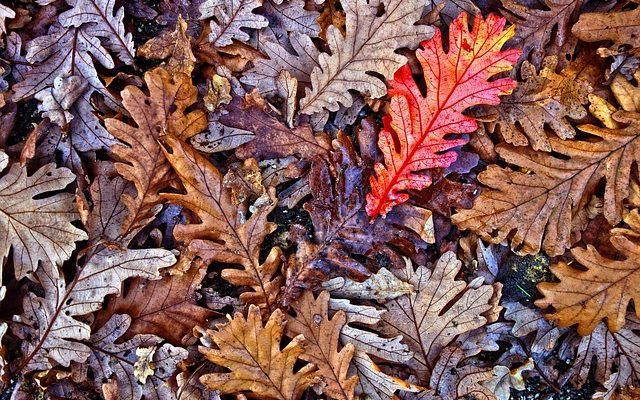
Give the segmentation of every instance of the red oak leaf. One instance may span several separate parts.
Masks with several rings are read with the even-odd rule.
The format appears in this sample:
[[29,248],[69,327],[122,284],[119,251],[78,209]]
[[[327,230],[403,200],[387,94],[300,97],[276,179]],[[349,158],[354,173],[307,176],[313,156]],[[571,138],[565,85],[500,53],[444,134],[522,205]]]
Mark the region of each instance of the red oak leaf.
[[388,93],[391,97],[390,112],[384,119],[384,127],[379,136],[378,145],[384,155],[384,163],[375,164],[375,176],[370,177],[371,193],[367,194],[366,211],[370,217],[384,216],[395,206],[408,200],[408,194],[399,192],[410,189],[420,190],[431,185],[431,178],[427,175],[416,174],[417,171],[433,168],[446,168],[456,160],[457,154],[451,149],[467,142],[465,138],[447,139],[445,135],[473,132],[477,127],[476,120],[461,113],[471,106],[482,104],[497,105],[500,101],[499,95],[511,94],[517,83],[508,77],[489,81],[490,77],[501,72],[510,70],[521,54],[521,49],[499,50],[514,33],[514,26],[504,29],[506,20],[492,14],[485,19],[476,15],[472,32],[468,31],[467,16],[464,12],[450,24],[449,53],[443,50],[441,33],[437,30],[432,39],[421,43],[422,49],[417,50],[416,55],[422,66],[428,93],[425,98],[413,79],[409,65],[402,66],[395,74]]

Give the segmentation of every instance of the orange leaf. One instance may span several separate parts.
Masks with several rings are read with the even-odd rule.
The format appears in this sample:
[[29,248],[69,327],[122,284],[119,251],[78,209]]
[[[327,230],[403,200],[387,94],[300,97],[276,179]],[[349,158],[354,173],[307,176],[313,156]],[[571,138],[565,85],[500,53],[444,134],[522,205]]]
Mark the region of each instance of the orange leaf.
[[456,153],[449,150],[466,142],[466,138],[446,139],[445,135],[472,132],[478,127],[474,118],[461,114],[465,109],[478,104],[498,105],[500,101],[499,95],[510,94],[517,84],[510,77],[487,81],[494,75],[511,69],[521,53],[520,49],[500,50],[504,43],[514,35],[514,25],[504,31],[505,19],[492,15],[484,19],[477,15],[472,32],[468,31],[467,16],[464,12],[450,24],[450,41],[448,54],[443,50],[441,33],[437,31],[433,38],[421,44],[423,48],[415,53],[423,68],[428,93],[425,98],[413,79],[408,65],[401,67],[396,73],[392,81],[390,114],[384,117],[385,126],[380,135],[378,144],[384,155],[384,165],[378,162],[375,167],[376,176],[371,176],[371,192],[367,196],[367,214],[373,218],[380,214],[384,216],[396,205],[403,203],[409,198],[408,194],[399,192],[411,189],[419,190],[431,185],[431,178],[426,175],[418,175],[416,171],[434,168],[446,168],[457,159]]

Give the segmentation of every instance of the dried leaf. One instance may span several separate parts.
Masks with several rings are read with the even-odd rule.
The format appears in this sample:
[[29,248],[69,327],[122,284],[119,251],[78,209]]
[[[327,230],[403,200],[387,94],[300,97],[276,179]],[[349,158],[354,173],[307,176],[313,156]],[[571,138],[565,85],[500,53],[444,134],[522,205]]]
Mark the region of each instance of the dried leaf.
[[210,361],[229,369],[229,373],[212,373],[203,375],[200,379],[207,387],[226,393],[249,391],[253,397],[263,397],[284,400],[297,400],[307,388],[318,381],[319,376],[312,364],[307,364],[294,373],[293,368],[296,361],[304,352],[302,345],[305,339],[301,336],[295,337],[283,350],[279,349],[287,317],[277,308],[263,327],[260,309],[254,305],[250,305],[247,320],[239,312],[226,324],[219,324],[216,330],[208,330],[207,334],[219,349],[200,347],[199,351]]
[[571,250],[573,258],[588,270],[582,271],[561,262],[553,266],[552,271],[560,281],[559,283],[542,283],[538,287],[544,298],[536,301],[536,305],[542,308],[552,305],[555,311],[545,316],[549,319],[556,320],[560,326],[568,326],[578,323],[578,334],[589,335],[605,317],[610,331],[617,332],[623,326],[629,303],[632,299],[635,304],[640,304],[640,265],[638,261],[640,253],[640,246],[623,236],[614,236],[609,239],[614,247],[623,254],[626,259],[621,261],[606,259],[590,244],[587,249],[575,248]]
[[532,65],[526,61],[522,64],[521,73],[523,80],[510,96],[504,99],[501,105],[495,108],[497,115],[496,125],[500,126],[500,133],[507,143],[517,146],[531,145],[534,150],[551,151],[551,146],[547,138],[544,126],[549,126],[560,138],[567,139],[575,137],[575,131],[568,119],[578,120],[588,116],[584,105],[588,103],[588,94],[592,90],[590,85],[587,81],[576,79],[575,70],[568,68],[556,74],[557,57],[546,57],[539,74]]
[[229,80],[215,73],[207,83],[207,93],[204,98],[205,106],[209,112],[213,112],[222,104],[228,104],[232,100],[232,96],[230,95],[231,87]]
[[119,8],[114,16],[115,0],[66,0],[68,4],[73,7],[69,10],[64,12],[59,16],[59,20],[62,25],[66,27],[81,27],[87,35],[104,39],[105,47],[118,54],[119,59],[128,65],[133,64],[134,53],[135,54],[132,33],[126,33],[123,22],[124,14],[124,8]]
[[339,1],[335,0],[324,1],[324,6],[321,13],[317,18],[317,22],[320,24],[321,30],[318,35],[321,38],[326,41],[328,28],[332,25],[339,30],[342,35],[346,36],[346,16]]
[[242,76],[241,82],[257,87],[262,95],[266,96],[271,94],[276,93],[276,79],[281,71],[287,70],[293,78],[297,79],[299,85],[307,87],[310,83],[310,76],[311,72],[315,67],[319,67],[318,60],[320,53],[313,43],[310,37],[301,33],[293,32],[289,36],[289,42],[296,54],[293,54],[281,45],[271,41],[266,41],[261,44],[261,49],[269,59],[262,59],[254,60],[252,69]]
[[93,206],[84,224],[89,235],[89,242],[96,243],[102,240],[111,241],[117,241],[124,232],[122,232],[122,226],[127,217],[127,207],[123,200],[127,196],[131,197],[135,191],[134,186],[118,175],[110,179],[104,175],[99,175],[92,183],[90,187],[91,199]]
[[[89,357],[83,366],[73,365],[77,375],[86,380],[86,368],[90,368],[93,373],[93,381],[96,388],[102,387],[105,398],[109,398],[103,384],[112,378],[115,382],[115,391],[118,399],[125,399],[138,400],[145,396],[145,398],[166,399],[175,398],[167,381],[172,376],[177,364],[188,356],[187,350],[167,344],[160,345],[163,339],[149,334],[137,335],[131,339],[120,343],[116,343],[127,330],[131,321],[129,316],[116,314],[110,318],[102,328],[93,334],[87,342],[90,353]],[[142,363],[139,355],[140,349],[149,348],[144,382],[139,383],[135,380],[137,367]]]
[[[441,355],[442,351],[460,335],[483,326],[487,321],[483,314],[492,309],[491,299],[495,289],[489,285],[481,285],[476,288],[468,286],[465,282],[454,280],[461,267],[461,262],[457,260],[453,252],[448,252],[441,257],[432,271],[425,267],[419,267],[416,271],[409,263],[402,273],[404,278],[416,288],[416,293],[403,296],[388,302],[386,306],[389,312],[382,316],[381,332],[393,335],[402,334],[406,343],[416,355],[407,363],[417,374],[420,382],[428,383],[431,378],[432,369]],[[440,386],[431,388],[440,391]]]
[[569,30],[573,14],[581,7],[583,0],[544,0],[544,8],[529,8],[527,0],[501,0],[504,7],[503,12],[507,19],[516,26],[516,32],[514,40],[523,50],[522,60],[528,60],[530,55],[533,65],[539,68],[547,52],[550,43],[561,48],[566,42],[569,35]]
[[[451,218],[460,229],[470,229],[491,243],[500,243],[508,236],[512,237],[511,248],[521,254],[537,254],[541,248],[549,255],[560,255],[578,239],[587,219],[585,208],[601,179],[606,179],[604,214],[610,223],[615,224],[622,219],[622,201],[628,194],[630,168],[638,153],[637,133],[640,120],[637,114],[620,111],[612,115],[616,122],[628,126],[620,129],[606,129],[591,125],[583,125],[578,128],[598,138],[597,142],[588,139],[567,141],[552,137],[547,138],[555,155],[501,144],[495,148],[498,154],[508,162],[527,169],[528,173],[492,165],[479,175],[479,180],[490,188],[484,190],[471,210],[462,210]],[[525,192],[520,189],[524,186],[529,187]]]
[[[590,336],[582,337],[573,356],[575,360],[567,375],[573,377],[571,381],[577,387],[581,387],[588,381],[593,379],[609,388],[608,396],[599,396],[606,398],[611,395],[613,391],[630,386],[637,386],[640,382],[640,337],[637,332],[640,327],[640,321],[629,312],[625,326],[615,333],[610,332],[604,323],[599,324]],[[591,373],[595,368],[595,374]]]
[[424,49],[415,52],[422,66],[427,86],[427,97],[423,96],[413,79],[409,65],[405,65],[396,72],[392,82],[390,115],[385,117],[385,129],[380,133],[378,144],[384,156],[384,163],[375,163],[376,176],[370,178],[371,193],[367,194],[367,212],[370,217],[385,216],[394,206],[408,201],[409,195],[401,192],[410,189],[420,190],[431,185],[431,177],[414,173],[420,170],[450,166],[457,158],[455,151],[445,151],[465,143],[465,139],[446,140],[445,136],[455,133],[473,132],[477,127],[475,120],[461,113],[471,105],[484,104],[498,105],[500,101],[499,95],[510,94],[517,84],[510,77],[487,81],[495,74],[510,70],[520,53],[517,49],[499,51],[503,44],[513,35],[514,27],[504,30],[505,19],[491,15],[485,20],[479,16],[475,19],[473,31],[468,32],[467,14],[461,14],[450,26],[449,53],[443,51],[441,32],[437,31],[432,40],[423,42]]
[[137,359],[134,365],[133,374],[142,385],[146,384],[147,378],[154,375],[153,355],[155,354],[155,347],[137,347],[136,352]]
[[[406,61],[405,57],[393,52],[398,48],[415,47],[419,41],[431,35],[433,28],[425,25],[413,25],[420,17],[424,2],[416,0],[405,1],[399,0],[377,0],[369,2],[365,0],[347,0],[341,2],[346,15],[346,25],[347,33],[344,37],[337,27],[329,27],[327,31],[327,40],[332,54],[322,53],[319,57],[319,66],[314,69],[311,75],[312,90],[307,89],[305,97],[300,101],[300,112],[304,114],[313,114],[324,110],[337,111],[340,103],[348,108],[354,101],[347,90],[353,89],[377,99],[387,94],[384,82],[368,73],[374,71],[388,80],[394,71]],[[385,11],[381,16],[376,15],[381,8]]]
[[208,128],[207,132],[194,135],[189,141],[192,146],[199,151],[206,153],[213,153],[232,150],[254,139],[254,133],[246,130],[225,126],[218,121],[219,116],[215,116],[209,113]]
[[492,372],[493,372],[494,377],[484,382],[483,385],[491,391],[496,396],[498,400],[509,400],[511,397],[511,390],[521,391],[526,389],[525,383],[521,373],[525,372],[534,368],[533,360],[530,358],[526,363],[512,370],[507,367],[500,365],[494,367]]
[[106,295],[120,293],[122,283],[127,278],[136,276],[159,279],[159,269],[173,265],[176,261],[172,253],[164,249],[118,250],[105,248],[89,256],[84,266],[67,286],[56,268],[53,275],[51,266],[36,271],[36,278],[43,287],[45,297],[39,297],[32,293],[24,297],[23,304],[24,314],[13,318],[18,323],[11,328],[18,337],[31,339],[22,341],[22,351],[24,358],[19,368],[25,372],[36,370],[46,370],[52,367],[53,362],[68,367],[71,361],[84,362],[88,356],[90,349],[80,341],[89,339],[90,330],[89,326],[72,317],[85,315],[100,309]]
[[585,13],[581,15],[578,21],[572,28],[572,33],[580,39],[584,41],[591,42],[610,40],[620,45],[627,44],[637,48],[640,47],[640,9],[636,9],[627,11],[616,11],[592,13]]
[[42,112],[42,118],[48,118],[54,123],[61,127],[66,128],[69,123],[73,119],[73,115],[68,111],[76,101],[85,91],[87,84],[81,77],[75,76],[71,76],[64,78],[60,76],[54,79],[53,88],[47,88],[35,94],[35,98],[43,103],[38,106],[38,110]]
[[137,54],[148,59],[157,60],[161,60],[169,58],[164,65],[165,70],[172,74],[182,73],[190,76],[195,66],[196,59],[192,51],[190,38],[187,34],[187,23],[180,15],[177,20],[175,31],[163,31],[157,36],[151,38],[143,45],[138,48]]
[[145,95],[140,89],[134,86],[127,86],[122,92],[123,104],[131,114],[136,126],[111,118],[105,121],[107,129],[116,137],[125,143],[113,146],[113,152],[124,161],[115,164],[118,173],[135,184],[137,196],[123,195],[123,201],[129,210],[129,215],[123,226],[122,231],[132,235],[148,224],[157,212],[160,202],[159,191],[168,186],[173,177],[170,165],[163,155],[158,139],[167,135],[174,135],[178,137],[187,138],[205,129],[205,115],[200,109],[185,113],[186,108],[190,106],[196,101],[197,91],[188,75],[178,73],[171,75],[161,67],[145,73],[145,81],[149,89],[149,95]]
[[214,312],[198,305],[196,291],[199,287],[206,273],[206,269],[199,262],[193,262],[190,269],[181,275],[168,275],[159,280],[147,280],[135,279],[131,281],[129,288],[123,296],[112,299],[108,303],[106,309],[96,315],[95,325],[100,326],[106,323],[106,319],[115,314],[128,314],[131,318],[129,329],[120,335],[127,340],[138,334],[153,334],[163,338],[174,345],[181,345],[184,337],[190,335],[194,325],[205,325],[207,320],[214,315]]
[[[373,355],[378,359],[389,361],[395,363],[404,364],[412,358],[413,354],[408,348],[406,344],[402,343],[402,336],[400,335],[388,338],[380,335],[374,331],[376,325],[380,322],[382,315],[386,313],[386,310],[380,310],[371,306],[365,306],[353,304],[347,299],[330,299],[330,309],[335,312],[344,311],[347,317],[347,325],[344,326],[340,335],[340,339],[343,344],[351,344],[355,347],[356,352],[365,353]],[[365,330],[348,324],[366,325],[369,330]]]
[[340,333],[347,320],[344,312],[339,311],[330,318],[328,317],[329,293],[324,291],[315,299],[309,290],[291,306],[297,316],[288,318],[286,329],[287,335],[291,337],[301,335],[305,337],[304,352],[298,357],[317,366],[323,386],[323,393],[334,399],[350,400],[354,399],[354,389],[358,382],[357,376],[349,375],[348,371],[351,359],[355,350],[353,344],[347,344],[338,351]]
[[264,11],[263,13],[268,20],[268,26],[264,29],[269,31],[283,46],[290,48],[288,37],[288,33],[295,32],[313,37],[317,37],[320,32],[320,27],[317,20],[319,15],[318,11],[305,9],[305,1],[301,0],[277,1],[279,0],[266,0],[263,5]]
[[50,34],[33,39],[27,45],[26,60],[34,67],[22,74],[23,79],[12,87],[14,92],[12,98],[15,102],[29,98],[54,85],[54,80],[58,77],[77,76],[87,83],[87,89],[69,110],[74,117],[71,122],[69,131],[75,147],[80,151],[95,150],[112,146],[116,141],[105,129],[101,124],[99,118],[95,115],[91,100],[92,93],[96,92],[102,95],[109,106],[117,109],[118,105],[99,78],[94,63],[94,59],[106,68],[114,68],[115,64],[108,52],[101,44],[98,38],[80,29],[70,28],[63,29],[55,25]]
[[287,70],[283,70],[278,75],[275,82],[278,95],[285,100],[283,113],[289,127],[293,129],[294,123],[293,121],[296,107],[296,96],[298,88],[298,82]]
[[372,275],[366,280],[362,282],[358,282],[340,277],[327,281],[322,284],[323,289],[331,291],[332,295],[352,299],[372,299],[381,302],[385,302],[396,298],[406,294],[414,293],[414,286],[397,278],[393,273],[383,267],[376,273]]
[[255,133],[255,139],[243,145],[236,150],[236,155],[242,159],[253,157],[259,160],[286,157],[290,155],[296,155],[306,158],[312,158],[318,154],[325,154],[331,150],[331,143],[325,132],[315,136],[309,125],[302,125],[292,129],[268,114],[258,106],[248,101],[236,98],[225,108],[229,113],[221,116],[220,122],[227,126]]
[[[288,260],[286,287],[283,298],[284,304],[295,298],[306,288],[314,289],[327,279],[336,276],[343,276],[359,280],[367,278],[370,274],[360,256],[368,257],[373,264],[378,252],[386,255],[391,265],[403,266],[405,262],[400,255],[405,250],[407,255],[414,255],[417,249],[423,248],[427,245],[409,224],[413,211],[408,207],[389,217],[370,224],[364,209],[364,192],[366,188],[364,182],[365,168],[361,163],[350,140],[342,134],[338,134],[338,138],[334,143],[337,151],[333,153],[334,161],[330,164],[318,158],[312,163],[309,179],[309,184],[313,198],[303,206],[309,212],[314,228],[313,238],[309,238],[303,228],[298,225],[293,226],[290,233],[290,239],[297,244],[297,250]],[[395,249],[390,248],[389,244],[394,245]]]
[[241,29],[246,28],[259,29],[268,26],[267,18],[252,12],[256,8],[262,6],[263,0],[207,0],[200,4],[199,9],[201,14],[200,19],[205,19],[214,18],[210,23],[211,32],[209,35],[209,41],[219,48],[233,43],[233,39],[245,42],[249,40],[249,35]]
[[[9,170],[0,180],[0,244],[0,267],[13,248],[13,262],[16,280],[31,276],[37,270],[40,260],[55,277],[55,266],[60,265],[70,257],[75,247],[75,241],[87,240],[87,233],[71,225],[71,221],[79,219],[77,210],[73,203],[73,195],[68,193],[60,193],[42,198],[43,193],[63,190],[66,186],[74,181],[76,177],[71,171],[65,168],[56,168],[55,164],[48,164],[38,170],[31,176],[27,176],[27,169],[22,167],[18,163],[14,163]],[[5,168],[8,163],[7,154],[0,150],[0,167]]]
[[174,230],[175,239],[187,242],[190,250],[207,262],[217,261],[229,264],[240,264],[243,269],[225,269],[222,273],[223,278],[236,285],[249,286],[253,291],[241,293],[240,297],[243,301],[259,305],[269,311],[274,310],[282,281],[282,277],[276,275],[280,265],[281,251],[275,246],[261,265],[259,261],[260,248],[265,237],[276,228],[274,223],[267,221],[267,216],[275,206],[275,199],[264,195],[248,220],[244,223],[240,210],[231,200],[229,191],[223,187],[222,174],[205,158],[189,146],[172,137],[167,137],[166,144],[168,148],[165,155],[179,176],[187,194],[163,194],[162,197],[175,204],[181,205],[189,209],[199,217],[200,223],[177,226]]
[[456,399],[473,397],[477,398],[494,399],[493,394],[481,384],[492,377],[492,372],[490,367],[480,361],[478,357],[474,357],[483,350],[490,351],[496,351],[500,348],[488,334],[482,329],[477,329],[460,336],[454,343],[443,350],[433,369],[429,386],[430,388],[425,394],[424,399]]
[[383,373],[380,369],[371,359],[366,353],[360,352],[356,352],[353,359],[353,364],[356,371],[358,371],[359,377],[358,392],[367,395],[373,400],[389,400],[395,398],[394,394],[398,391],[417,393],[422,388],[401,379]]
[[519,338],[523,338],[528,335],[535,332],[535,336],[532,341],[530,348],[533,353],[548,353],[553,350],[561,336],[566,333],[567,329],[557,327],[554,323],[547,321],[540,310],[529,308],[517,302],[508,302],[503,304],[506,310],[504,318],[515,322],[511,331],[514,336]]
[[246,201],[253,202],[258,198],[267,192],[263,184],[261,171],[259,166],[255,159],[250,158],[241,163],[236,163],[231,165],[224,177],[223,182],[224,187],[231,190],[231,197],[234,204],[239,205]]

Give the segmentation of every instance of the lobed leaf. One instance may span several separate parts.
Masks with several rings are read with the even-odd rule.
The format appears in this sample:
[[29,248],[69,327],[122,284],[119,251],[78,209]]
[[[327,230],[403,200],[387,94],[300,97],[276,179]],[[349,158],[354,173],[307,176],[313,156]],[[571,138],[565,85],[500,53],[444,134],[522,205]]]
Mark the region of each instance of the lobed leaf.
[[478,127],[474,119],[461,113],[468,107],[479,104],[500,104],[499,95],[510,94],[517,84],[509,77],[487,81],[493,75],[510,70],[521,52],[515,49],[500,51],[501,46],[514,34],[514,26],[504,31],[505,19],[490,15],[486,20],[479,16],[475,18],[473,30],[468,32],[467,17],[463,12],[450,26],[449,53],[444,53],[441,33],[437,30],[432,40],[421,42],[424,49],[416,51],[416,55],[422,66],[427,87],[427,93],[425,98],[413,79],[409,66],[405,65],[396,72],[392,81],[390,115],[384,118],[385,128],[379,135],[378,145],[384,156],[384,164],[376,162],[375,169],[376,174],[370,178],[371,192],[367,196],[367,212],[370,217],[384,216],[395,206],[408,200],[408,194],[400,192],[411,189],[419,190],[431,185],[431,177],[414,173],[426,169],[447,167],[456,160],[456,153],[449,150],[464,143],[464,139],[445,139],[448,134],[473,132]]

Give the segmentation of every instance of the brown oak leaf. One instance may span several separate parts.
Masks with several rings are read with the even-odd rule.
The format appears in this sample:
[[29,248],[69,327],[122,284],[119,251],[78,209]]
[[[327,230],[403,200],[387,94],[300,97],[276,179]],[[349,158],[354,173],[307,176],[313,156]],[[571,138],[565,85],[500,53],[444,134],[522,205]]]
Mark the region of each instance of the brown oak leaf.
[[267,221],[267,215],[275,208],[276,200],[272,192],[258,199],[251,217],[245,221],[238,205],[232,203],[230,191],[223,187],[223,177],[220,171],[204,157],[187,144],[172,137],[167,137],[165,155],[177,173],[187,194],[163,194],[162,197],[172,203],[184,206],[196,214],[201,222],[177,226],[173,231],[176,239],[189,243],[189,249],[208,263],[214,261],[241,265],[242,269],[227,268],[222,271],[222,277],[232,284],[251,287],[252,291],[243,293],[239,296],[244,302],[257,304],[269,311],[274,310],[283,277],[277,275],[281,260],[281,250],[276,247],[272,248],[264,263],[259,262],[260,247],[266,236],[276,229],[276,224]]
[[637,48],[640,47],[640,9],[636,9],[627,11],[616,11],[592,13],[585,13],[581,15],[578,21],[572,28],[572,33],[582,40],[590,42],[610,40],[620,45],[627,44]]
[[[13,163],[9,170],[0,180],[0,269],[12,248],[16,280],[34,274],[41,260],[52,275],[57,275],[57,266],[68,259],[75,248],[75,242],[88,239],[86,233],[72,225],[71,221],[79,219],[78,213],[73,201],[73,195],[69,193],[60,193],[50,196],[42,197],[42,193],[59,191],[75,180],[76,176],[68,168],[56,168],[55,164],[47,164],[28,177],[27,167],[21,167],[19,163]],[[0,149],[0,173],[7,167],[10,158]]]
[[306,158],[312,158],[318,154],[325,154],[331,150],[331,143],[326,133],[315,134],[309,125],[302,125],[291,129],[285,124],[269,114],[252,100],[246,99],[234,98],[226,108],[227,114],[220,116],[220,122],[226,126],[252,132],[256,135],[254,139],[236,149],[236,154],[239,158],[244,159],[251,157],[261,160],[286,157],[291,155],[295,155]]
[[592,125],[582,125],[579,129],[592,135],[599,140],[582,139],[564,140],[553,137],[548,138],[553,154],[502,144],[496,147],[497,153],[509,163],[528,170],[526,173],[492,164],[477,177],[487,187],[476,200],[473,209],[460,211],[451,218],[460,229],[470,229],[492,243],[500,243],[510,235],[512,249],[522,254],[537,254],[541,248],[549,255],[560,255],[580,238],[580,233],[586,226],[588,219],[586,208],[601,179],[606,179],[603,214],[611,224],[615,224],[622,219],[622,202],[629,192],[629,182],[632,162],[638,162],[640,147],[638,132],[640,125],[640,114],[620,110],[611,116],[619,128],[607,129]]
[[505,97],[499,106],[493,108],[496,120],[492,124],[491,131],[495,131],[495,126],[499,126],[500,133],[507,143],[517,146],[524,146],[528,144],[536,150],[551,151],[551,146],[547,138],[546,126],[549,126],[562,140],[575,137],[575,131],[569,120],[578,120],[587,116],[587,111],[584,105],[588,104],[588,95],[591,90],[591,86],[586,80],[576,79],[577,71],[573,68],[567,68],[557,73],[557,57],[553,56],[544,59],[540,72],[536,72],[535,67],[527,61],[522,64],[521,75],[524,82],[520,82],[510,97]]
[[[407,363],[417,374],[420,383],[428,384],[431,380],[434,367],[442,356],[442,352],[461,335],[483,326],[487,321],[484,314],[489,312],[496,306],[491,303],[495,288],[490,285],[469,286],[463,281],[454,280],[462,265],[453,252],[443,254],[432,270],[423,266],[414,271],[411,263],[407,263],[406,269],[397,271],[402,279],[414,285],[416,293],[402,296],[385,304],[388,312],[382,315],[381,332],[392,335],[403,334],[403,339],[414,353],[414,357]],[[445,390],[444,387],[436,386],[433,390]]]
[[[622,235],[615,235],[609,238],[614,247],[624,255],[625,260],[613,260],[603,257],[591,244],[585,248],[573,248],[571,253],[577,262],[587,270],[580,270],[563,262],[554,265],[551,270],[561,282],[555,283],[539,283],[538,288],[545,297],[536,301],[536,305],[542,308],[553,306],[555,311],[545,315],[549,319],[557,321],[560,326],[578,325],[577,329],[579,334],[588,335],[595,329],[599,322],[606,318],[608,327],[611,332],[616,332],[622,328],[630,301],[640,305],[640,246]],[[640,306],[636,306],[637,314],[640,315]]]
[[198,325],[204,326],[208,318],[212,317],[216,313],[211,310],[197,305],[197,290],[206,273],[206,268],[198,261],[193,261],[186,273],[179,275],[167,275],[158,280],[146,280],[135,277],[130,283],[126,292],[121,296],[110,299],[105,309],[96,315],[94,326],[103,326],[108,318],[115,314],[128,314],[131,318],[129,329],[121,335],[123,339],[129,339],[138,334],[153,334],[161,337],[175,345],[182,345],[184,336],[191,335],[193,326]]
[[113,146],[113,152],[124,161],[116,163],[118,173],[136,185],[137,197],[124,194],[123,199],[129,210],[129,215],[123,226],[123,235],[135,233],[150,222],[157,212],[160,202],[159,191],[167,187],[174,178],[171,168],[164,156],[157,140],[168,134],[185,139],[205,129],[206,125],[206,116],[200,109],[186,113],[185,110],[196,101],[197,90],[191,83],[191,77],[181,73],[171,74],[162,68],[157,68],[145,73],[144,78],[149,90],[148,96],[135,86],[128,86],[122,91],[123,105],[130,113],[136,125],[132,125],[116,119],[110,118],[104,121],[109,132],[124,143]]
[[420,41],[428,39],[434,32],[432,27],[424,25],[414,25],[420,18],[425,2],[417,0],[378,0],[370,2],[366,0],[346,0],[341,2],[346,15],[346,36],[342,35],[338,27],[330,26],[327,30],[327,41],[332,54],[321,53],[318,60],[320,65],[311,72],[311,89],[307,89],[304,97],[300,103],[300,112],[304,114],[313,114],[324,110],[335,111],[339,110],[339,103],[348,108],[354,100],[348,90],[352,89],[367,94],[374,98],[383,97],[388,91],[383,81],[368,73],[374,72],[389,80],[395,72],[407,59],[394,51],[399,48],[417,46]]
[[162,67],[171,74],[178,73],[191,74],[194,68],[196,60],[191,48],[190,38],[187,34],[187,23],[180,15],[177,20],[175,31],[163,31],[157,36],[151,38],[143,45],[138,48],[137,55],[153,60],[159,60],[168,59]]
[[358,382],[357,376],[349,375],[349,366],[355,350],[354,345],[348,343],[338,350],[341,329],[346,323],[346,314],[342,311],[338,311],[330,319],[328,315],[329,301],[329,292],[323,291],[315,300],[311,291],[305,291],[303,295],[291,305],[295,313],[295,317],[289,317],[286,327],[287,336],[294,337],[301,334],[305,338],[304,351],[299,357],[317,366],[323,383],[326,385],[322,392],[332,399],[350,400],[354,399],[354,389]]
[[199,380],[208,387],[226,393],[250,392],[251,397],[284,400],[298,400],[307,388],[318,381],[319,377],[314,364],[308,364],[294,372],[294,365],[303,353],[304,336],[298,335],[282,350],[280,344],[287,318],[279,308],[271,314],[266,324],[263,327],[260,309],[254,305],[250,305],[246,320],[241,313],[236,313],[227,324],[219,324],[216,330],[208,330],[207,335],[218,348],[199,347],[199,351],[210,361],[226,368],[232,372],[204,374]]
[[550,42],[559,47],[563,46],[569,37],[572,17],[577,10],[579,10],[584,0],[544,0],[544,8],[537,8],[527,7],[529,3],[524,0],[502,0],[504,16],[516,26],[516,33],[515,40],[523,50],[522,60],[528,59],[530,55],[533,65],[540,67]]

